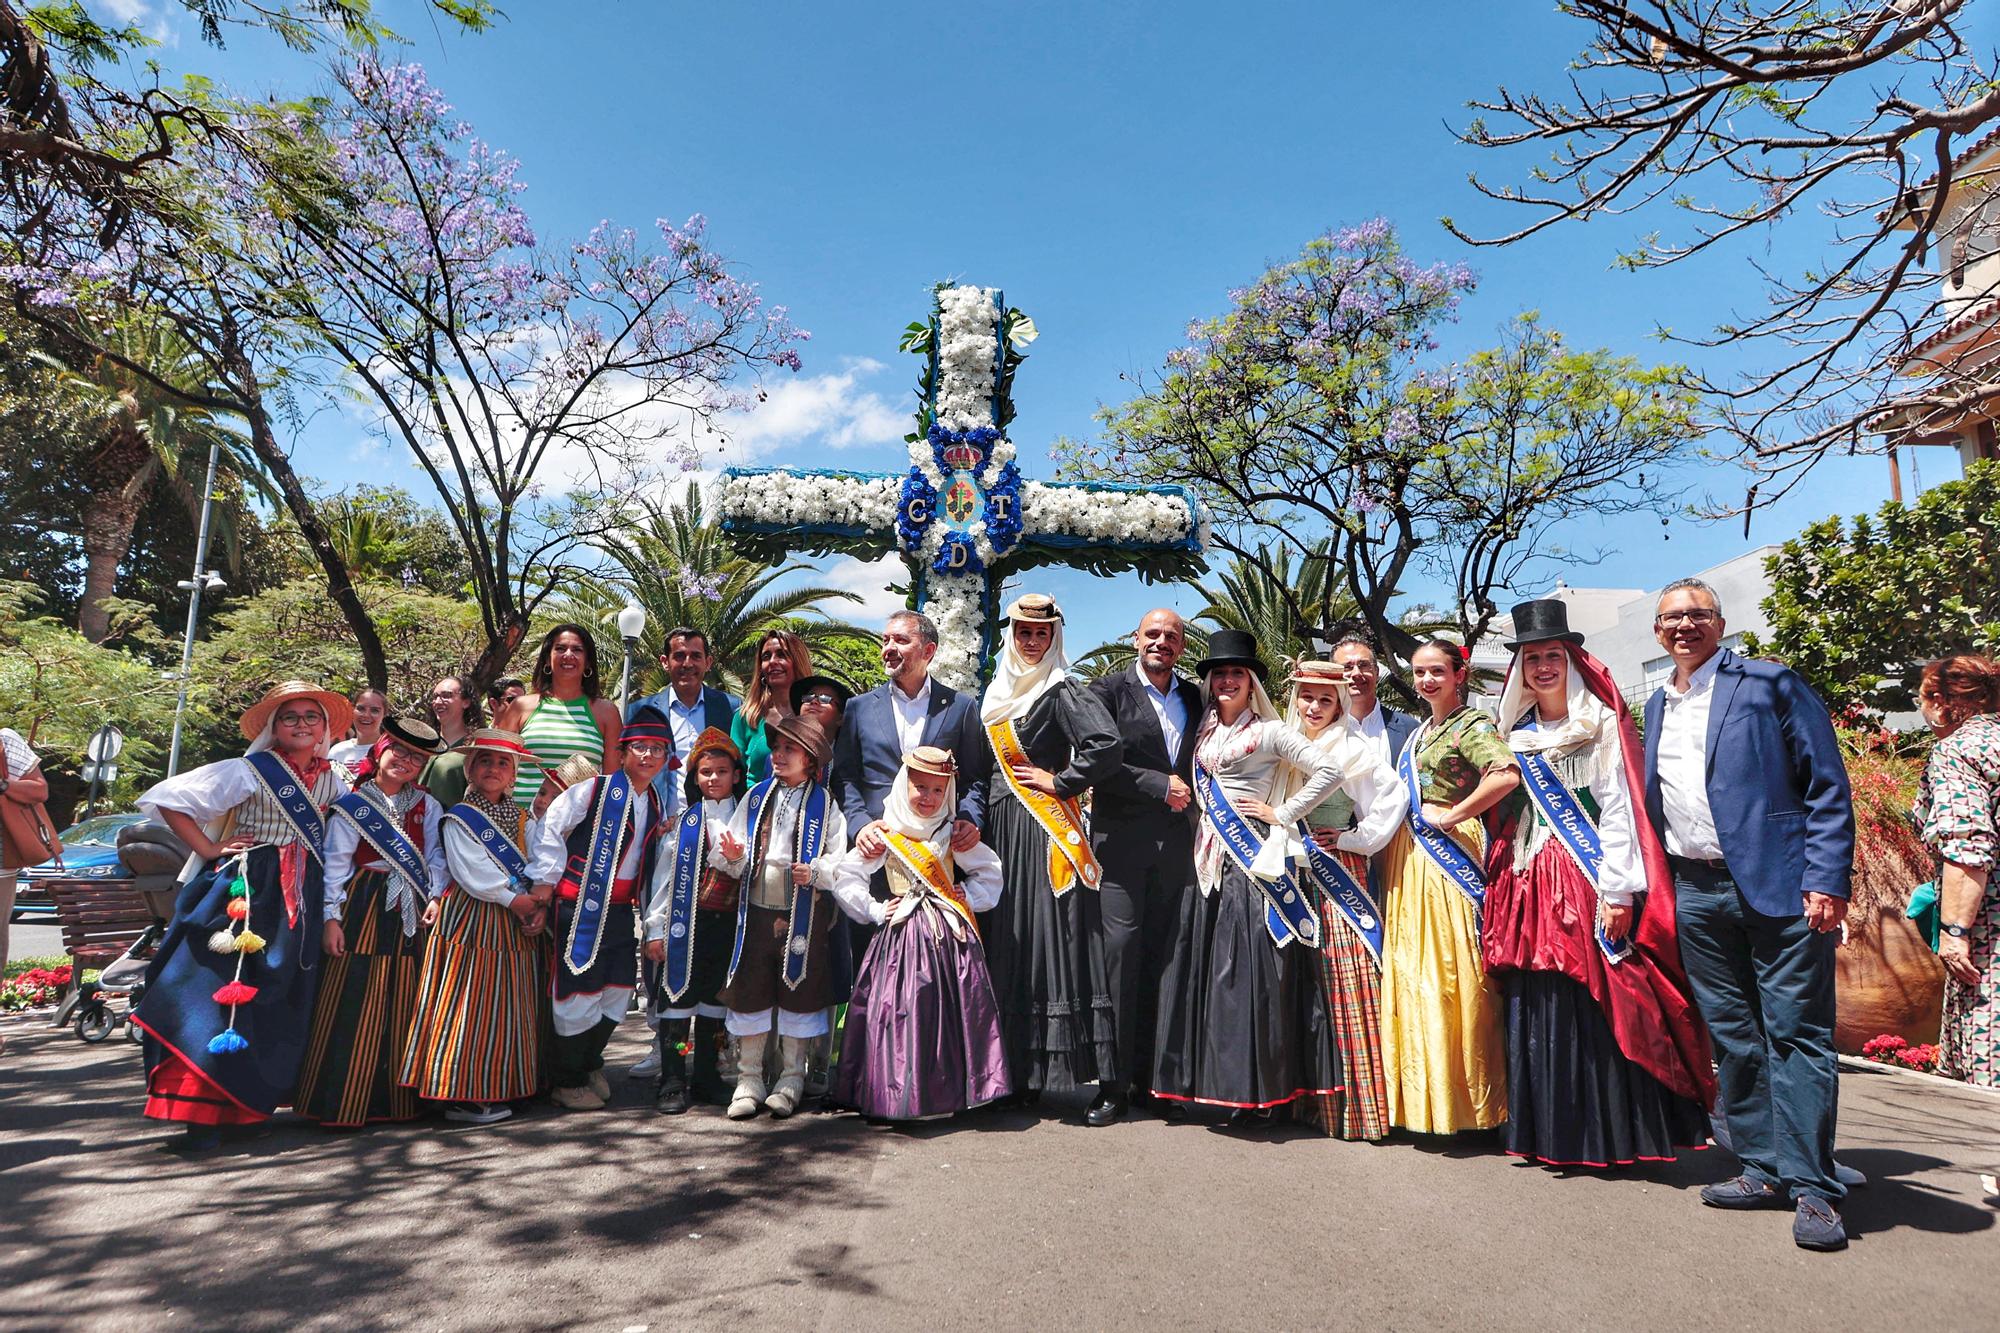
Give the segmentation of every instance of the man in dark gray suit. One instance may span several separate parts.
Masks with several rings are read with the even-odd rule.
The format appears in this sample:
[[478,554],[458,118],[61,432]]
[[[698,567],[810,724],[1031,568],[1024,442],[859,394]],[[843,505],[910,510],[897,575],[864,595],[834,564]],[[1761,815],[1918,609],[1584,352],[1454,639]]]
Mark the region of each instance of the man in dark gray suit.
[[1092,1127],[1112,1124],[1126,1113],[1132,1093],[1149,1094],[1160,976],[1175,939],[1184,897],[1192,880],[1195,807],[1190,786],[1196,728],[1201,717],[1200,688],[1174,671],[1185,649],[1184,625],[1178,613],[1162,608],[1146,613],[1133,637],[1138,659],[1132,667],[1098,679],[1089,687],[1112,716],[1126,747],[1119,770],[1096,788],[1092,800],[1091,829],[1093,848],[1103,872],[1101,899],[1105,957],[1111,985],[1119,1062],[1132,1073],[1132,1089],[1104,1086],[1085,1119]]

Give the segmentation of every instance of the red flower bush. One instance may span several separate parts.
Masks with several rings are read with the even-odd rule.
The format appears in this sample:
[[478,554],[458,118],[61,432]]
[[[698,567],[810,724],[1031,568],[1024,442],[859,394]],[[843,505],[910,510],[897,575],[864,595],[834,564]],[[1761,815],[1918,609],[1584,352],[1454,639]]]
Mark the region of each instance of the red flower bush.
[[1924,1072],[1935,1072],[1940,1062],[1941,1053],[1938,1045],[1927,1043],[1913,1046],[1900,1036],[1892,1034],[1883,1034],[1872,1039],[1862,1046],[1863,1057],[1883,1063]]
[[30,968],[0,984],[0,1011],[55,1005],[69,985],[73,974],[72,965],[65,964],[54,968]]

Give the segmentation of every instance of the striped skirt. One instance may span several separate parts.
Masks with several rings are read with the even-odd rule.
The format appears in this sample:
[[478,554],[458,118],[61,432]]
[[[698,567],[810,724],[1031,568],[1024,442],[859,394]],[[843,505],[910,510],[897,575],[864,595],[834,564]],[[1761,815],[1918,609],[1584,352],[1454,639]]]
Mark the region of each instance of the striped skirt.
[[[1380,974],[1377,962],[1337,907],[1322,897],[1319,906],[1323,944],[1320,953],[1330,1021],[1345,1076],[1344,1090],[1302,1099],[1297,1104],[1301,1118],[1342,1139],[1374,1141],[1385,1137],[1390,1127],[1381,1046],[1380,1017]],[[1367,857],[1340,850],[1335,853],[1360,884],[1367,884]]]
[[399,1080],[422,1099],[497,1102],[528,1098],[540,1090],[541,942],[525,933],[507,907],[479,900],[455,888],[448,891],[424,958],[416,1005],[416,1019]]
[[336,1128],[414,1119],[419,1111],[416,1096],[399,1082],[415,1016],[421,953],[420,938],[404,936],[402,918],[386,898],[387,872],[377,869],[360,872],[352,881],[341,919],[347,951],[340,958],[325,957],[312,1025],[295,1101],[298,1114]]

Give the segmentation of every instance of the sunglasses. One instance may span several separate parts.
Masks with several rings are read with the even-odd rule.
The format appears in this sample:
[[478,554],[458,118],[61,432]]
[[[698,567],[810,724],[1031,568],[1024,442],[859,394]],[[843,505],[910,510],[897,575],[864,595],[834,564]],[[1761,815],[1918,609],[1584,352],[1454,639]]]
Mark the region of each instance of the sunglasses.
[[830,692],[818,692],[802,695],[801,704],[810,703],[829,706],[839,705],[840,696]]

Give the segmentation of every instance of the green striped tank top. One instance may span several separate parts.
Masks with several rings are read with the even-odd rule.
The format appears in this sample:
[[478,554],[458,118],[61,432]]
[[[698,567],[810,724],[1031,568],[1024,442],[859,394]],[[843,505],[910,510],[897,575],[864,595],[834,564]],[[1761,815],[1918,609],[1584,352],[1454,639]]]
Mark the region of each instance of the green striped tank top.
[[590,702],[586,697],[567,702],[544,694],[522,728],[522,742],[534,756],[534,761],[521,763],[513,795],[514,801],[525,809],[530,807],[541,786],[544,768],[554,769],[574,754],[582,753],[590,758],[594,766],[601,767],[604,751],[604,742],[591,711]]

